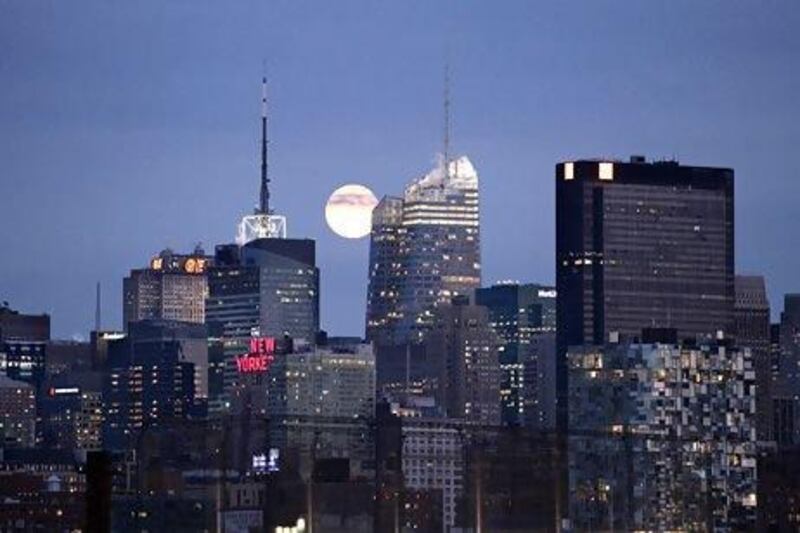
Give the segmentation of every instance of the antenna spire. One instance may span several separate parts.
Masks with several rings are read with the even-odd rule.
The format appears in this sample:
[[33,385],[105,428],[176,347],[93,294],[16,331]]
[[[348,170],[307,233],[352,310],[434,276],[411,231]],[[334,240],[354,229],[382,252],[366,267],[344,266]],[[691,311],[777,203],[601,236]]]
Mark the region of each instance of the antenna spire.
[[261,150],[261,180],[260,199],[258,212],[261,214],[270,214],[269,201],[270,197],[269,188],[270,181],[268,175],[267,148],[267,107],[266,76],[262,77],[261,122],[262,129]]
[[100,331],[101,327],[101,285],[99,281],[96,284],[96,298],[95,321],[95,331]]
[[[444,117],[443,160],[443,178],[450,178],[449,162],[450,164],[450,131],[451,127],[450,122],[450,75],[449,60],[446,59],[444,71],[444,91],[443,95]],[[444,179],[441,185],[444,186]]]

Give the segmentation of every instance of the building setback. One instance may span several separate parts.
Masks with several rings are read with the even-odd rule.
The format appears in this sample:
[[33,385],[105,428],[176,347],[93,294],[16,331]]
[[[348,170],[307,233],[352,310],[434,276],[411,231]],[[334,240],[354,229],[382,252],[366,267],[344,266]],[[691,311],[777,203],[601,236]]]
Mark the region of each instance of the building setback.
[[559,423],[563,427],[566,411],[567,370],[564,355],[569,346],[604,343],[612,331],[629,338],[636,337],[644,327],[667,327],[676,329],[680,338],[715,335],[719,329],[731,333],[734,307],[734,174],[732,169],[686,166],[673,162],[645,162],[644,157],[632,157],[630,162],[582,160],[559,163],[556,167],[556,229],[557,341],[557,380]]

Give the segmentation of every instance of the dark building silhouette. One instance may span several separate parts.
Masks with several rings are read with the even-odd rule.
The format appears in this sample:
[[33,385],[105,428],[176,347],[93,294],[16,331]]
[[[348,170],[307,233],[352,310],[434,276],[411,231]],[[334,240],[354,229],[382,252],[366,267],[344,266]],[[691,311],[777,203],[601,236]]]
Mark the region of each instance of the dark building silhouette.
[[523,425],[527,419],[534,423],[538,417],[533,412],[527,417],[526,408],[539,409],[539,383],[549,378],[554,380],[556,376],[546,376],[544,371],[548,366],[545,361],[539,361],[539,355],[546,356],[538,351],[536,340],[539,336],[555,332],[555,288],[534,284],[502,283],[490,287],[477,289],[475,293],[475,304],[488,307],[490,324],[500,338],[499,357],[502,372],[501,385],[502,423],[510,425]]
[[224,337],[250,337],[252,328],[258,328],[261,335],[280,337],[288,335],[296,339],[314,340],[319,329],[319,271],[315,262],[315,241],[308,239],[256,239],[241,247],[234,245],[217,246],[216,265],[209,271],[209,296],[206,313],[207,322],[216,322],[222,324]]
[[403,445],[402,422],[399,416],[392,413],[390,405],[384,401],[376,405],[375,430],[375,483],[373,521],[374,531],[380,533],[394,531],[397,524],[401,523],[403,485],[402,452]]
[[50,340],[50,315],[26,315],[11,309],[5,304],[0,307],[0,374],[4,374],[12,379],[30,383],[37,388],[42,384],[46,371],[46,357],[47,345]]
[[134,449],[140,444],[139,437],[144,429],[171,423],[190,417],[195,401],[195,365],[184,357],[181,339],[175,338],[167,326],[161,330],[162,335],[155,335],[152,324],[131,322],[128,337],[110,342],[103,392],[105,415],[103,426],[103,444],[105,449],[114,451]]
[[779,349],[774,361],[771,391],[773,406],[773,425],[774,439],[780,447],[787,447],[800,445],[800,401],[798,397],[800,393],[800,294],[787,294],[784,298],[784,309],[781,315],[780,326],[774,331],[778,337]]
[[735,279],[735,290],[734,335],[739,346],[751,348],[756,375],[756,388],[757,430],[759,441],[771,440],[772,402],[770,391],[771,385],[770,336],[770,308],[764,278],[760,276],[741,276],[737,275]]
[[89,452],[87,459],[86,476],[87,489],[86,494],[86,530],[90,533],[106,533],[111,531],[112,489],[112,474],[111,457],[108,452],[100,451]]
[[471,304],[467,297],[459,296],[447,305],[440,305],[434,312],[431,329],[426,334],[423,342],[424,350],[440,361],[437,367],[439,371],[438,386],[435,395],[437,405],[443,408],[447,417],[462,418],[469,421],[486,425],[499,425],[501,421],[500,387],[501,371],[498,355],[498,348],[502,342],[490,325],[488,308]]
[[567,378],[565,354],[568,345],[604,344],[611,332],[634,338],[645,327],[668,327],[677,329],[680,338],[714,335],[718,330],[730,331],[733,325],[734,296],[734,174],[732,169],[684,166],[672,161],[646,163],[643,157],[632,157],[630,162],[583,160],[559,163],[556,167],[556,229],[557,341],[558,361],[557,378],[559,425],[565,427]]

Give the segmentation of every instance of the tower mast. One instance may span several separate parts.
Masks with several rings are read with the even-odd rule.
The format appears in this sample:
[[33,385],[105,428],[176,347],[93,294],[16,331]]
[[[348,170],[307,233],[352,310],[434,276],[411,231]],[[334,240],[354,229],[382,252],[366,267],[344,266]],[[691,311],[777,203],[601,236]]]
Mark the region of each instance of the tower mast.
[[96,285],[96,297],[95,320],[95,331],[100,331],[101,327],[101,285],[99,280]]
[[270,204],[270,200],[268,166],[267,108],[267,86],[266,76],[262,76],[261,145],[261,176],[259,200],[253,214],[244,216],[238,225],[236,243],[242,246],[256,239],[275,238],[286,239],[286,217],[275,213]]
[[[443,161],[443,178],[449,178],[450,176],[449,166],[450,158],[450,86],[449,60],[445,62],[444,77],[444,92],[443,96],[444,116]],[[442,187],[444,187],[444,179],[442,182]]]
[[262,106],[261,117],[262,124],[261,155],[261,181],[260,198],[258,214],[270,214],[269,202],[270,196],[268,185],[270,181],[268,175],[267,148],[267,114],[266,77],[262,77],[262,98],[261,102]]

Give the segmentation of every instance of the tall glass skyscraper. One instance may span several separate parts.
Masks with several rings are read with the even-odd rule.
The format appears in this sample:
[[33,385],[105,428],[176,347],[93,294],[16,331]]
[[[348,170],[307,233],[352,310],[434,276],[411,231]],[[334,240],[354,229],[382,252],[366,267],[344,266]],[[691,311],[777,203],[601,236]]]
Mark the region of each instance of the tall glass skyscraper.
[[385,197],[373,212],[373,226],[371,238],[366,330],[367,338],[380,344],[396,345],[420,340],[422,333],[432,325],[434,309],[441,304],[450,302],[454,296],[467,294],[480,285],[481,278],[478,174],[469,159],[462,156],[436,168],[407,186],[403,198]]

